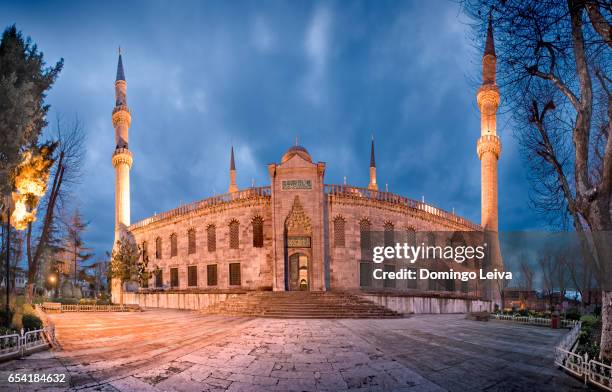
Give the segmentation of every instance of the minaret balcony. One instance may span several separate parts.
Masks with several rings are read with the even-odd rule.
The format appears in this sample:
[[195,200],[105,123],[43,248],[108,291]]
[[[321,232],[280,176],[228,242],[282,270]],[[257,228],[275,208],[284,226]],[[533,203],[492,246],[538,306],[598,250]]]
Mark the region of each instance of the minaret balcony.
[[481,111],[486,111],[489,107],[493,107],[495,112],[499,104],[500,96],[498,87],[494,84],[487,83],[482,85],[479,90],[477,94],[477,99],[478,105]]
[[477,152],[479,159],[482,159],[482,155],[486,152],[491,152],[495,154],[496,158],[499,158],[501,151],[501,143],[500,139],[497,135],[491,134],[486,134],[481,136],[478,140],[477,145]]
[[131,151],[129,150],[130,149],[118,147],[120,148],[116,148],[114,152],[112,157],[112,161],[113,167],[117,167],[117,165],[122,164],[126,164],[130,169],[133,161],[133,157]]
[[126,105],[117,106],[113,109],[112,120],[114,129],[119,125],[127,125],[128,128],[131,124],[131,115],[129,109]]

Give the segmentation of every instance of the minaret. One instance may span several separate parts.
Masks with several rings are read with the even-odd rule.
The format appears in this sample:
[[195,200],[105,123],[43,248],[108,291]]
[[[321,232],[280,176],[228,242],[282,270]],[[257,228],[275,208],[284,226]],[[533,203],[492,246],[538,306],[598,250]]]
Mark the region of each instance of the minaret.
[[371,146],[370,166],[369,170],[370,176],[370,181],[368,186],[368,190],[369,189],[377,192],[378,188],[376,177],[376,166],[375,162],[374,145],[374,137],[372,137]]
[[233,146],[231,147],[230,164],[230,182],[228,191],[229,193],[233,193],[238,191],[238,188],[236,184],[236,171],[234,157],[234,153]]
[[[117,71],[115,85],[115,106],[112,113],[112,123],[115,130],[115,140],[116,146],[112,158],[112,164],[115,169],[115,240],[114,245],[125,233],[127,228],[130,224],[130,171],[133,161],[132,154],[128,148],[128,133],[131,122],[131,115],[128,107],[126,94],[127,86],[122,60],[121,49],[119,49],[119,53]],[[119,279],[113,279],[112,284],[112,292],[113,302],[117,302],[122,293]]]
[[483,79],[482,84],[477,94],[477,100],[481,115],[481,135],[477,143],[477,153],[481,163],[481,225],[487,231],[498,232],[498,207],[497,164],[501,151],[501,143],[496,131],[496,114],[500,100],[499,90],[496,84],[496,61],[491,14],[490,13],[484,54],[482,62],[483,68]]

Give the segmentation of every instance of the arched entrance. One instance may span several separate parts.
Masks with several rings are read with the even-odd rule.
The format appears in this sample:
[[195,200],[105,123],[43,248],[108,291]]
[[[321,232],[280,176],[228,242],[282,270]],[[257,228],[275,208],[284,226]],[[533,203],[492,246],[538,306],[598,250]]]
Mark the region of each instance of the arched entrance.
[[289,289],[292,291],[299,291],[297,290],[305,291],[309,291],[309,259],[307,255],[302,253],[293,253],[289,258]]
[[285,268],[286,289],[293,291],[303,290],[306,291],[310,289],[311,285],[311,277],[310,264],[312,252],[311,251],[311,236],[312,230],[310,218],[305,213],[302,207],[299,197],[295,196],[293,205],[291,210],[287,217],[285,224]]

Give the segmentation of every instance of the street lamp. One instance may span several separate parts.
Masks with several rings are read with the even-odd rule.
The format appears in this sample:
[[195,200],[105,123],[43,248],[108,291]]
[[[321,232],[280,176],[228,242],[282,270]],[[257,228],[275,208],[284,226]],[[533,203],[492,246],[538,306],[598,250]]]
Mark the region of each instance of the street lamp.
[[49,283],[50,283],[52,288],[53,288],[53,295],[56,296],[56,285],[57,279],[55,275],[53,274],[51,274],[48,279]]

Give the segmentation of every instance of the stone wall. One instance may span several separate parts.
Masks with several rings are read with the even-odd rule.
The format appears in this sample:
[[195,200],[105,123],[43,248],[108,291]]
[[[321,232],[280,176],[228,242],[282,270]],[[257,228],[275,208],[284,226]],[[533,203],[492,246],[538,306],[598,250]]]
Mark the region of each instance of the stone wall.
[[492,311],[492,301],[477,299],[451,298],[426,297],[418,296],[407,296],[383,294],[363,294],[362,297],[383,306],[400,313],[406,314],[457,313],[466,313],[476,311]]
[[245,295],[237,293],[190,293],[186,292],[182,293],[142,293],[124,292],[124,303],[139,305],[142,307],[178,309],[197,310],[204,309],[208,307],[224,301],[232,296]]
[[[329,233],[331,289],[342,289],[352,290],[360,288],[359,275],[359,263],[362,259],[360,240],[360,220],[367,219],[370,223],[372,232],[382,233],[386,223],[391,223],[397,236],[403,239],[408,227],[418,232],[447,232],[451,234],[455,231],[470,231],[467,228],[421,211],[416,211],[406,207],[378,201],[361,198],[335,196],[328,196],[328,221]],[[341,247],[335,246],[334,235],[334,220],[339,217],[345,220],[345,245]],[[428,290],[426,281],[420,281],[418,289]],[[458,283],[456,287],[461,287]]]
[[[240,263],[241,271],[241,288],[250,289],[263,289],[271,287],[272,277],[271,235],[272,231],[269,197],[256,197],[252,199],[238,200],[218,206],[203,209],[171,219],[166,219],[132,230],[137,243],[141,245],[146,242],[149,261],[148,270],[154,270],[158,266],[162,271],[164,289],[170,287],[170,268],[178,268],[179,282],[177,289],[200,288],[230,289],[234,287],[229,285],[229,263]],[[257,216],[263,218],[264,226],[264,247],[253,247],[253,232],[252,219]],[[239,249],[230,249],[229,240],[229,225],[232,220],[239,221]],[[217,286],[207,286],[207,265],[217,264]],[[208,251],[207,229],[212,223],[216,228],[216,246],[214,251]],[[188,232],[191,228],[196,230],[196,253],[188,254]],[[188,286],[187,268],[193,265],[197,266],[197,286]],[[172,233],[177,235],[177,256],[171,256],[171,238]],[[161,258],[156,258],[155,246],[157,237],[161,237],[162,243]],[[151,277],[149,287],[155,287],[155,279]]]

